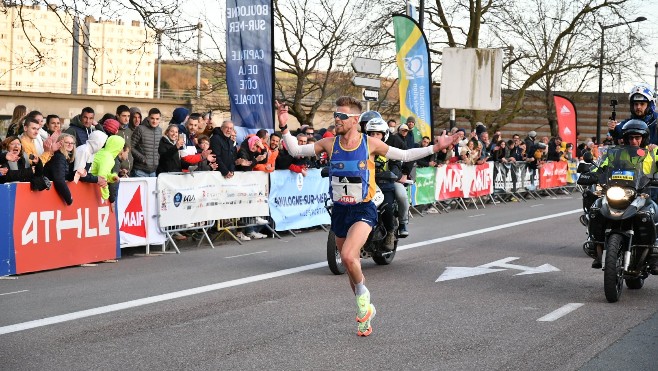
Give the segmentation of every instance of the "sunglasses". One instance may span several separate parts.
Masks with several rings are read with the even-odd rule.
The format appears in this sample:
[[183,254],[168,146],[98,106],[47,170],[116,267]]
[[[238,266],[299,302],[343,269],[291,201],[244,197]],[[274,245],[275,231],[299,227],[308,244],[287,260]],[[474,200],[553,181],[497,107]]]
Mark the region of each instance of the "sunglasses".
[[347,120],[349,117],[360,116],[360,114],[350,114],[339,112],[334,112],[333,115],[334,118],[338,118],[340,120]]

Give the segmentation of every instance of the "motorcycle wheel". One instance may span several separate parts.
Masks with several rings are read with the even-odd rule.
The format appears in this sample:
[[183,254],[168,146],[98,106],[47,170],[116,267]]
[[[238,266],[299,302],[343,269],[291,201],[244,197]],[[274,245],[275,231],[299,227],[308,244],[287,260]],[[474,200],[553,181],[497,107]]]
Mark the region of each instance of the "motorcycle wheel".
[[610,303],[617,302],[622,294],[623,286],[623,255],[621,249],[623,241],[623,236],[616,234],[612,234],[608,239],[607,243],[604,273],[604,290],[606,298]]
[[327,260],[329,268],[332,273],[336,275],[341,275],[345,273],[346,269],[342,263],[342,260],[335,241],[335,235],[333,231],[330,231],[328,235],[327,244]]
[[373,253],[372,257],[375,263],[379,265],[389,265],[393,260],[395,256],[398,244],[398,240],[396,239],[394,244],[394,248],[392,251],[384,253]]
[[625,279],[626,286],[630,289],[640,289],[643,287],[644,283],[644,278],[629,278]]

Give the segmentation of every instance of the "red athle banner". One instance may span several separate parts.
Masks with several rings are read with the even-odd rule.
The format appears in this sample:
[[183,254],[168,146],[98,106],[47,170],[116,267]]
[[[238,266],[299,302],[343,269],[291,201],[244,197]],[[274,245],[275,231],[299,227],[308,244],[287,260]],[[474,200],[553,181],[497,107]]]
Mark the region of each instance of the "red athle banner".
[[18,183],[16,191],[13,233],[16,264],[16,274],[39,271],[101,261],[116,258],[120,256],[116,214],[112,211],[108,202],[101,200],[99,187],[95,184],[69,182],[68,186],[75,201],[69,207],[62,201],[54,188],[38,192],[31,191],[29,183]]
[[554,102],[558,126],[558,134],[562,139],[563,142],[569,143],[573,144],[572,153],[573,158],[577,157],[575,152],[577,145],[577,139],[576,135],[577,131],[577,115],[575,107],[572,101],[565,97],[558,95],[554,95]]
[[566,186],[566,182],[568,163],[564,161],[560,161],[556,162],[549,162],[544,164],[540,166],[539,177],[539,188],[541,189],[561,187]]

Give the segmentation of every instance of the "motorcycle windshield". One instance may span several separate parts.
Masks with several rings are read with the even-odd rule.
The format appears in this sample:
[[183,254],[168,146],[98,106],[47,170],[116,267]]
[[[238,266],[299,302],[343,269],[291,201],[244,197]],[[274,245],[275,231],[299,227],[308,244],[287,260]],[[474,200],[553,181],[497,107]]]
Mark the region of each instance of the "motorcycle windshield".
[[646,156],[649,155],[648,150],[639,147],[625,146],[619,146],[610,148],[602,162],[607,162],[605,175],[606,179],[606,183],[610,186],[631,187],[635,189],[641,189],[649,181],[648,174],[644,174],[643,167],[643,161]]

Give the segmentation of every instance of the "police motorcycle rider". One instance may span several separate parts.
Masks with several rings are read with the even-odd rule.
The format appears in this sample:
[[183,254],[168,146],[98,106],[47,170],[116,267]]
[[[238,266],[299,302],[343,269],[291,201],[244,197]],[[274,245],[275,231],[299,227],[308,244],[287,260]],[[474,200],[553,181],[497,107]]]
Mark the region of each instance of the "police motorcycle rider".
[[[398,231],[398,237],[405,238],[409,235],[408,229],[409,207],[409,203],[406,189],[403,183],[395,182],[393,184],[395,188],[395,197],[397,201],[398,209],[398,220],[399,224]],[[372,119],[377,118],[383,120],[382,116],[376,111],[371,110],[361,114],[359,121],[361,128],[361,132],[366,133],[366,124]],[[387,135],[387,137],[381,140],[391,147],[398,148],[404,150],[408,149],[403,139],[396,135]],[[413,162],[406,162],[401,165],[402,173],[410,174],[413,166]]]
[[[621,135],[624,145],[644,148],[648,147],[650,134],[648,125],[644,121],[637,119],[631,119],[624,123],[621,131]],[[642,157],[638,156],[636,161],[642,161],[642,165],[644,174],[652,175],[658,170],[656,162],[656,154],[658,150],[654,149],[649,149],[647,154]],[[602,266],[601,259],[603,246],[597,245],[596,257],[592,264],[592,268],[600,269]],[[658,275],[658,258],[654,257],[649,262],[649,272],[653,275]],[[606,157],[593,172],[596,173],[605,173],[606,167],[611,158]],[[651,201],[655,203],[656,200]],[[629,159],[632,161],[635,159]]]
[[651,88],[644,84],[640,84],[633,87],[629,95],[630,110],[631,118],[624,120],[619,123],[613,119],[608,122],[609,132],[616,142],[622,137],[622,129],[624,124],[631,120],[637,119],[647,123],[649,134],[648,142],[651,146],[648,147],[651,149],[658,144],[658,114],[656,111],[654,93]]
[[[384,156],[376,156],[374,160],[375,162],[375,177],[376,183],[384,195],[384,209],[381,215],[383,223],[387,233],[384,242],[384,247],[391,252],[395,246],[395,235],[397,227],[395,217],[394,203],[395,197],[395,187],[394,185],[401,175],[401,170],[402,162],[399,161],[389,160]],[[365,131],[367,135],[378,139],[385,142],[390,135],[386,121],[380,118],[372,118],[365,124]]]

